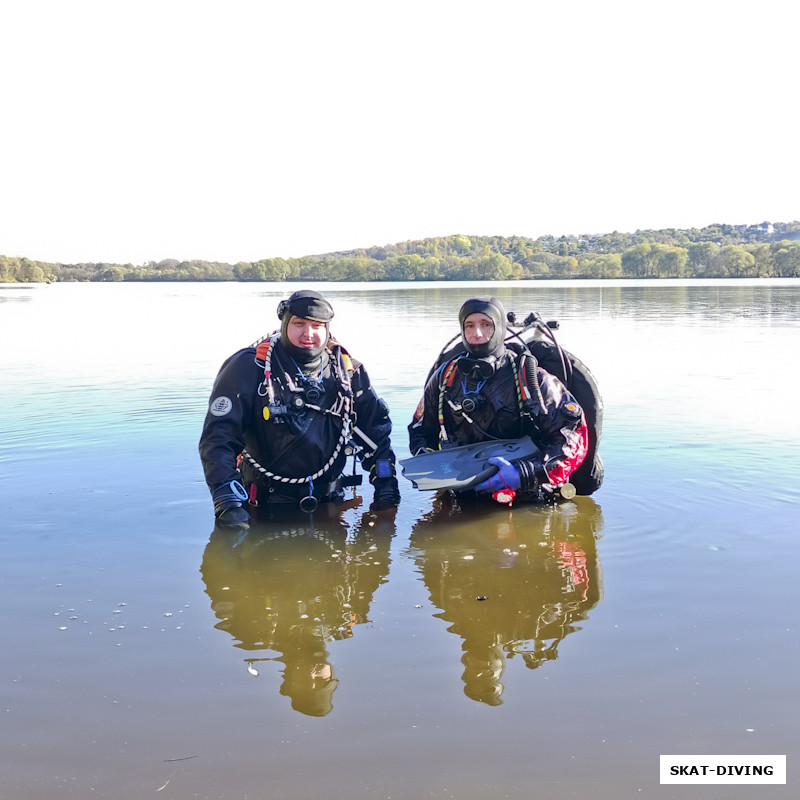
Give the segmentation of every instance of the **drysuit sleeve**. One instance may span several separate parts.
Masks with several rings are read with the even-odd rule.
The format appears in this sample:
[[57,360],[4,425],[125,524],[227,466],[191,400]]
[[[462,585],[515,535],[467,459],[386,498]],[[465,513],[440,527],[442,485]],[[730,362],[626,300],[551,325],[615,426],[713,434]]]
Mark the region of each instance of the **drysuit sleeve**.
[[437,370],[427,383],[424,390],[423,395],[415,411],[411,422],[408,427],[409,435],[409,448],[411,455],[415,456],[428,450],[438,450],[440,446],[439,441],[439,430],[437,417],[440,370]]
[[351,378],[355,413],[354,434],[359,445],[363,447],[360,457],[365,471],[371,471],[378,462],[387,462],[391,467],[391,474],[394,475],[395,455],[392,450],[390,436],[392,427],[387,404],[378,397],[362,364],[358,364]]
[[233,480],[241,480],[237,465],[237,459],[244,447],[244,432],[246,421],[250,418],[259,381],[263,374],[254,361],[254,350],[246,349],[231,356],[222,366],[214,383],[199,443],[199,451],[206,481],[213,494],[214,489]]
[[520,472],[522,489],[534,489],[542,485],[557,487],[567,482],[570,476],[580,465],[586,456],[588,445],[588,430],[583,409],[561,381],[541,368],[536,367],[536,376],[538,387],[526,431],[541,450],[540,457],[535,460],[521,459],[513,462]]

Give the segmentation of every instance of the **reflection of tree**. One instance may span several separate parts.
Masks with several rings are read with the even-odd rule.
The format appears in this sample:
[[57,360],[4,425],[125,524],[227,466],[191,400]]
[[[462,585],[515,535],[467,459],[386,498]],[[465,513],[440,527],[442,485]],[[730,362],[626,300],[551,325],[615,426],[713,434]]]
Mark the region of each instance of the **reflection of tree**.
[[363,522],[350,532],[340,520],[271,522],[251,528],[247,534],[217,528],[212,534],[204,553],[201,572],[213,610],[219,621],[215,627],[228,632],[236,641],[235,646],[247,651],[275,651],[277,656],[245,659],[253,673],[256,661],[273,660],[284,663],[282,694],[290,697],[293,709],[312,716],[324,716],[332,710],[332,696],[337,684],[326,643],[351,637],[354,626],[367,621],[372,595],[388,574],[390,533],[367,514]]
[[446,504],[446,498],[436,499],[434,510],[416,524],[410,540],[412,554],[440,617],[451,624],[448,630],[462,638],[464,691],[471,699],[499,706],[504,687],[501,681],[507,660],[519,656],[531,670],[558,658],[557,647],[600,600],[602,592],[595,537],[602,529],[601,508],[587,496],[571,502],[545,507],[524,507],[507,512],[494,508],[464,514]]

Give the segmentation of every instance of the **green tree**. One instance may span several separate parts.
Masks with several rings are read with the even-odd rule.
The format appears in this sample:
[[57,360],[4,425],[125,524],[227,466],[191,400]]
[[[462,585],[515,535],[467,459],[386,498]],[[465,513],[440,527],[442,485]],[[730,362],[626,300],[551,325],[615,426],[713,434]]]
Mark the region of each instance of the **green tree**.
[[781,241],[777,246],[773,255],[777,277],[800,277],[800,243],[791,241]]
[[19,262],[17,274],[17,280],[21,282],[32,283],[44,282],[45,278],[44,270],[36,263],[26,258],[21,258]]
[[425,259],[421,256],[417,254],[403,254],[401,255],[395,255],[387,259],[383,262],[383,266],[381,278],[386,280],[395,281],[415,281],[424,275]]
[[561,279],[568,279],[573,278],[578,271],[579,264],[577,258],[573,256],[566,257],[560,256],[556,256],[550,265],[550,277]]
[[233,275],[237,281],[262,281],[266,280],[266,271],[264,267],[264,262],[239,262],[233,266]]
[[625,276],[635,278],[643,278],[647,276],[651,269],[651,259],[652,247],[647,243],[641,243],[624,251],[621,256],[621,262],[622,270]]
[[0,256],[0,282],[16,282],[17,278],[17,264],[15,259],[5,256]]
[[706,241],[701,241],[688,245],[688,255],[687,267],[690,277],[698,277],[709,276],[713,274],[715,268],[714,264],[719,252],[719,248],[715,243]]
[[654,248],[653,253],[655,260],[655,272],[658,277],[684,277],[688,258],[688,252],[685,248],[672,246],[658,245]]
[[583,273],[589,278],[599,279],[620,277],[622,273],[621,255],[617,253],[612,253],[585,257],[580,263],[580,267]]
[[726,276],[739,278],[746,277],[756,277],[755,259],[753,255],[742,247],[738,245],[725,245],[720,250],[717,259],[717,263]]
[[120,282],[125,280],[126,274],[126,270],[120,266],[111,266],[101,271],[98,275],[97,280],[105,282]]
[[472,249],[472,242],[469,236],[458,235],[454,235],[445,240],[446,243],[453,252],[458,255],[468,254]]
[[774,269],[773,255],[770,246],[765,243],[758,242],[746,245],[745,248],[754,258],[755,277],[769,277],[773,275]]

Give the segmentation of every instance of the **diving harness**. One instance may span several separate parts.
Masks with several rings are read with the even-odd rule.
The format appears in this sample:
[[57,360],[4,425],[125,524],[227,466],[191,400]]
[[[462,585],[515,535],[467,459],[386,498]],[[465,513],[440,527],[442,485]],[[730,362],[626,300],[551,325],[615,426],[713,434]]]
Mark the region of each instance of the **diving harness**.
[[[342,422],[339,436],[329,460],[314,473],[304,477],[283,476],[261,465],[245,448],[240,455],[262,476],[270,481],[285,485],[308,485],[308,494],[298,502],[302,511],[312,512],[317,508],[319,501],[314,495],[314,482],[326,474],[337,461],[343,451],[346,457],[353,456],[353,474],[339,476],[338,481],[341,486],[358,486],[363,477],[356,474],[356,455],[365,450],[353,438],[354,433],[374,453],[379,447],[355,423],[356,419],[350,375],[354,370],[350,357],[339,343],[331,338],[326,348],[329,356],[332,372],[338,380],[340,391],[336,401],[329,410],[318,405],[322,397],[321,378],[322,364],[318,381],[311,381],[305,391],[285,372],[285,376],[292,396],[287,406],[277,402],[272,377],[272,359],[275,343],[281,336],[275,331],[253,343],[256,348],[255,361],[260,368],[263,363],[264,377],[258,388],[258,395],[268,399],[263,411],[265,421],[272,419],[279,421],[282,416],[293,412],[298,413],[306,409],[319,413],[339,417]],[[250,488],[249,503],[257,506],[256,486],[254,482]],[[365,456],[373,454],[368,451]]]
[[[466,378],[461,381],[462,399],[458,405],[447,396],[447,391],[453,384],[460,365],[468,356],[460,355],[451,359],[444,371],[439,384],[438,415],[440,450],[450,446],[444,420],[444,404],[447,403],[453,413],[459,414],[471,425],[478,427],[484,435],[491,439],[496,438],[490,436],[477,425],[470,415],[482,405],[485,399],[480,393],[487,379],[477,380],[474,390],[468,391]],[[508,358],[513,374],[520,417],[530,417],[534,403],[533,394],[545,414],[547,411],[536,375],[537,361],[526,347],[520,354],[506,347],[502,354]],[[452,342],[445,346],[444,353]]]
[[[559,366],[565,385],[571,389],[577,365],[584,379],[590,374],[586,368],[560,347],[553,332],[560,327],[557,321],[546,321],[536,312],[531,312],[522,323],[517,323],[515,313],[507,312],[508,325],[518,330],[508,330],[503,355],[507,357],[512,369],[520,418],[530,417],[537,404],[544,414],[548,414],[536,373],[539,361],[532,351],[532,342],[541,342],[552,361]],[[464,344],[456,341],[462,337],[459,332],[444,346],[430,372],[429,378],[442,364],[446,364],[439,382],[438,415],[440,451],[453,447],[446,430],[443,411],[446,403],[454,414],[459,414],[490,440],[496,439],[485,432],[470,416],[485,400],[480,394],[486,380],[475,380],[475,389],[467,390],[467,380],[461,383],[462,394],[461,403],[454,403],[447,395],[454,382],[459,367],[466,358]],[[600,409],[592,415],[593,453],[586,466],[597,460],[602,471],[602,463],[596,453],[599,430],[596,415],[603,407],[596,391],[593,396]],[[573,497],[577,491],[571,481],[559,487],[559,494],[566,499]],[[583,493],[589,494],[597,488],[602,478],[602,472],[596,484]],[[591,377],[591,388],[596,388]]]

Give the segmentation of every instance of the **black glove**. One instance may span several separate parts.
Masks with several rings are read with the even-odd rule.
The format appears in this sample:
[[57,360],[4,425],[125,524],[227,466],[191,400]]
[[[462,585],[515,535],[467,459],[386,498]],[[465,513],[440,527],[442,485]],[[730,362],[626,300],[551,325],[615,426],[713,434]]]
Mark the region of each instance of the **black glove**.
[[224,527],[229,527],[245,529],[249,529],[249,515],[247,510],[240,505],[237,505],[226,508],[216,516],[217,524]]
[[242,504],[247,500],[247,493],[242,485],[236,479],[215,488],[212,492],[212,497],[214,501],[215,515],[218,524],[227,527],[249,528],[249,514]]
[[374,487],[374,496],[370,509],[374,511],[380,511],[399,506],[400,496],[393,460],[385,459],[378,459],[370,470],[370,481]]
[[386,510],[398,506],[400,502],[400,494],[397,479],[394,477],[377,478],[373,481],[374,489],[373,501],[370,507],[371,510],[376,511]]

